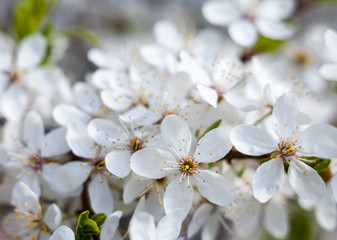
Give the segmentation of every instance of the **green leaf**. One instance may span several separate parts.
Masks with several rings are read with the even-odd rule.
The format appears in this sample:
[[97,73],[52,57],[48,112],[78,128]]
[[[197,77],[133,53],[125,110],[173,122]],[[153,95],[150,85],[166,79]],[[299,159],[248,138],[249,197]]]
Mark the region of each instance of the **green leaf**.
[[106,219],[107,215],[106,217],[106,214],[102,213],[97,213],[99,214],[95,214],[91,219],[96,222],[97,226],[99,227],[103,224]]
[[259,165],[261,165],[266,162],[272,159],[270,158],[264,158],[259,160]]
[[13,23],[14,21],[14,29],[19,40],[20,40],[29,35],[43,29],[44,25],[48,23],[48,19],[51,13],[54,9],[58,2],[58,0],[23,0],[19,1],[15,4],[13,17],[14,16]]
[[85,236],[92,235],[96,235],[100,233],[99,227],[98,226],[95,221],[91,219],[87,219],[84,224],[82,228],[81,229],[81,234]]
[[254,47],[258,52],[272,52],[278,49],[284,42],[283,40],[276,40],[272,39],[262,36],[260,36]]
[[82,240],[84,239],[82,235],[81,231],[85,223],[89,218],[89,211],[85,211],[83,212],[79,215],[77,224],[76,229],[76,233],[75,235],[77,240]]
[[94,45],[97,45],[99,41],[97,35],[92,31],[91,31],[88,29],[80,27],[72,26],[74,27],[69,27],[59,30],[58,34],[69,37],[78,37],[84,39],[90,43]]
[[218,120],[208,127],[205,132],[204,132],[200,138],[204,136],[205,134],[214,129],[220,126],[220,125],[222,121],[222,119],[220,119]]
[[[324,159],[313,156],[299,156],[299,159],[302,159],[302,161],[314,169],[318,172],[324,171],[329,165],[330,165],[331,161],[330,159]],[[304,160],[310,160],[310,162],[306,161]]]

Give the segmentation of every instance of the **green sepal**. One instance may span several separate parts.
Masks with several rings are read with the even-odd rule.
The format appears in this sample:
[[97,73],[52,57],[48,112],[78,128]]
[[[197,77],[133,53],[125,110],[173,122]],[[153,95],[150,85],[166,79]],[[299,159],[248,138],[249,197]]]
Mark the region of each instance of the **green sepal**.
[[326,169],[330,165],[331,161],[330,159],[324,159],[313,156],[300,156],[297,158],[302,159],[309,160],[312,162],[302,161],[306,164],[314,169],[318,172],[320,172]]
[[87,236],[96,235],[100,233],[100,232],[99,228],[97,224],[94,220],[90,219],[87,219],[84,223],[83,227],[81,229],[81,234],[85,236]]
[[254,50],[255,49],[259,52],[272,52],[277,50],[284,42],[284,40],[278,40],[272,39],[262,36],[260,36],[258,40],[254,46]]
[[204,136],[205,134],[214,129],[219,127],[222,121],[222,119],[220,119],[216,121],[207,128],[200,138]]
[[259,160],[259,165],[261,165],[266,162],[272,159],[270,158],[264,158]]
[[103,224],[106,219],[107,215],[106,217],[106,214],[102,213],[97,213],[99,214],[95,214],[91,219],[96,222],[97,226],[99,227]]

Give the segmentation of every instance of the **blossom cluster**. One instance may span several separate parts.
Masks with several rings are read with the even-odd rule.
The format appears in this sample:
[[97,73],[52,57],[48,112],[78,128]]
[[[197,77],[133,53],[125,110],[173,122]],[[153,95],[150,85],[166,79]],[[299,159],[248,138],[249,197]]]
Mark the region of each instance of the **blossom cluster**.
[[[136,240],[157,240],[192,239],[197,236],[204,240],[221,239],[260,239],[263,231],[276,238],[286,238],[293,230],[290,226],[291,210],[296,207],[314,212],[318,225],[326,231],[335,231],[337,223],[337,161],[336,95],[332,86],[337,79],[337,32],[328,26],[320,27],[305,34],[319,38],[320,43],[305,42],[291,21],[297,10],[297,0],[228,1],[210,0],[203,3],[200,13],[208,23],[209,27],[191,31],[181,28],[174,22],[164,19],[154,22],[152,35],[127,46],[110,42],[105,45],[92,47],[87,54],[87,59],[97,67],[84,78],[74,81],[59,67],[66,45],[53,42],[49,36],[38,30],[21,38],[15,38],[4,32],[0,34],[0,114],[2,120],[0,150],[1,179],[0,202],[11,206],[7,215],[3,217],[0,235],[12,239],[89,240],[95,235],[103,240],[127,239]],[[269,44],[277,44],[277,49],[264,49]]]

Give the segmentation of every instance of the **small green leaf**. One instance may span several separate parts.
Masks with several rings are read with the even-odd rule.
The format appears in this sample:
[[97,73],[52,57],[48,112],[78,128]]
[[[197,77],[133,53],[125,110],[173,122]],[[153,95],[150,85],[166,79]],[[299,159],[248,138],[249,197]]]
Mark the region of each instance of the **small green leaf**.
[[261,165],[266,162],[272,159],[270,158],[264,158],[259,160],[259,165]]
[[98,226],[95,221],[91,219],[87,219],[84,224],[82,228],[81,229],[81,234],[85,236],[92,235],[96,235],[100,233],[99,227]]
[[77,240],[84,240],[83,236],[82,235],[81,231],[87,219],[88,221],[89,217],[89,211],[85,211],[83,212],[79,215],[77,224],[76,229],[76,233],[75,235]]
[[23,39],[25,37],[38,31],[43,29],[44,24],[48,23],[48,19],[51,13],[54,9],[58,2],[58,0],[20,0],[15,5],[14,12],[13,17],[14,15],[13,23],[14,21],[14,28],[17,36],[19,40]]
[[97,35],[92,31],[91,31],[88,29],[80,27],[78,27],[72,26],[74,27],[70,27],[64,28],[58,31],[58,33],[64,36],[71,37],[78,37],[84,39],[90,43],[94,45],[97,45],[99,41]]
[[212,168],[214,164],[213,161],[212,163],[208,163],[208,168]]
[[222,121],[222,119],[220,119],[218,120],[208,127],[201,137],[200,138],[204,136],[205,134],[214,129],[220,126],[220,125]]
[[262,36],[260,36],[254,47],[258,52],[272,52],[278,49],[284,42],[283,40],[276,40],[272,39]]
[[102,213],[97,213],[99,214],[95,214],[91,219],[96,222],[97,226],[99,227],[103,224],[106,219],[106,214]]
[[86,211],[82,212],[79,216],[78,220],[78,224],[79,226],[83,226],[86,220],[89,219],[89,211]]
[[[303,160],[302,161],[314,169],[318,172],[320,172],[324,170],[330,165],[331,161],[330,159],[324,159],[313,156],[301,156],[298,158]],[[304,160],[310,160],[310,162],[306,161]]]

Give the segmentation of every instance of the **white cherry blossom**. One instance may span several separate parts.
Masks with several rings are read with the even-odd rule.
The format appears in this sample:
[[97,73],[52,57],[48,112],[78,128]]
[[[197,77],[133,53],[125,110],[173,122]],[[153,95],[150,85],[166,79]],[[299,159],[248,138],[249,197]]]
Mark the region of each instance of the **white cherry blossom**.
[[161,133],[163,140],[168,148],[168,150],[154,147],[149,147],[133,154],[130,160],[132,170],[137,174],[149,178],[155,179],[164,177],[170,175],[174,176],[173,180],[169,183],[164,196],[164,207],[167,214],[178,208],[183,208],[186,216],[191,206],[194,193],[193,187],[194,181],[200,193],[211,202],[222,206],[230,204],[234,199],[235,195],[233,186],[221,175],[208,170],[201,170],[198,164],[214,162],[225,156],[228,153],[232,146],[229,141],[228,136],[230,127],[223,126],[215,129],[209,132],[199,140],[197,146],[192,146],[192,138],[190,130],[184,120],[177,116],[173,115],[168,115],[163,121],[161,125]]
[[278,98],[274,106],[273,113],[273,125],[275,133],[278,137],[277,141],[267,132],[259,128],[248,125],[240,125],[235,127],[231,133],[231,140],[236,149],[245,154],[256,156],[267,154],[274,153],[276,157],[264,163],[257,169],[253,182],[253,188],[254,196],[261,202],[266,202],[279,192],[284,180],[284,164],[289,164],[288,175],[290,184],[296,193],[303,198],[315,201],[321,200],[325,193],[325,185],[323,181],[316,171],[303,162],[308,161],[304,156],[313,155],[322,158],[331,158],[337,156],[337,147],[335,143],[337,136],[337,129],[327,124],[321,124],[313,125],[301,132],[300,127],[302,114],[298,109],[296,96],[285,94]]
[[242,1],[228,0],[230,1],[213,0],[205,2],[202,8],[203,16],[212,24],[219,26],[227,26],[229,35],[232,38],[234,42],[244,47],[250,47],[254,45],[258,38],[258,32],[267,37],[274,39],[289,39],[294,33],[294,28],[285,22],[283,21],[287,18],[290,17],[295,7],[295,0],[266,0],[258,1],[254,0]]

